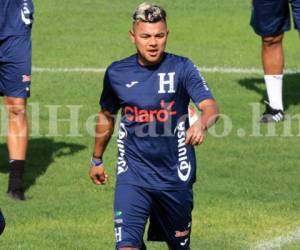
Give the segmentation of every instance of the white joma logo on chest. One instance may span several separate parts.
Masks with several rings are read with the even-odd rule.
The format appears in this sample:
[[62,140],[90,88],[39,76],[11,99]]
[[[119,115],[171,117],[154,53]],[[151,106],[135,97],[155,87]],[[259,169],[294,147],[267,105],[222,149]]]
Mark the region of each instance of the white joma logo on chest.
[[171,72],[169,73],[158,73],[159,79],[159,89],[158,93],[160,94],[169,93],[175,93],[174,84],[174,80],[175,72]]
[[130,88],[139,83],[138,81],[131,81],[131,82],[126,84],[126,87],[129,88]]

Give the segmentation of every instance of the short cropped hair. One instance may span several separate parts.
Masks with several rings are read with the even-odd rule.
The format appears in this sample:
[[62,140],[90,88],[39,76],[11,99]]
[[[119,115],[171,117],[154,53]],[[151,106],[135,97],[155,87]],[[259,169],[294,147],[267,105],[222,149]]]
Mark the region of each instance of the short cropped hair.
[[158,22],[162,20],[166,22],[166,19],[167,15],[165,10],[161,7],[157,5],[144,2],[138,6],[133,14],[132,19],[133,23],[138,23],[139,21],[153,23]]

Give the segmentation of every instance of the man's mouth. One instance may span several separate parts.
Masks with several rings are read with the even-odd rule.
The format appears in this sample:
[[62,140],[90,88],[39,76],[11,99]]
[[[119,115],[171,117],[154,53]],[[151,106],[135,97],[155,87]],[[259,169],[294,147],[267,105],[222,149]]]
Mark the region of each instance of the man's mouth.
[[157,55],[158,53],[158,49],[152,49],[147,51],[149,55],[153,57]]

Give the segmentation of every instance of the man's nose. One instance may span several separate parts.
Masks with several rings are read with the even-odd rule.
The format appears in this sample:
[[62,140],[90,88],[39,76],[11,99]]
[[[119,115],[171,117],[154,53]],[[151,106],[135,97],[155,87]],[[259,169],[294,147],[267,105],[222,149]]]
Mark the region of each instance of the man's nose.
[[149,45],[152,46],[156,46],[157,45],[157,41],[155,37],[151,37],[149,41]]

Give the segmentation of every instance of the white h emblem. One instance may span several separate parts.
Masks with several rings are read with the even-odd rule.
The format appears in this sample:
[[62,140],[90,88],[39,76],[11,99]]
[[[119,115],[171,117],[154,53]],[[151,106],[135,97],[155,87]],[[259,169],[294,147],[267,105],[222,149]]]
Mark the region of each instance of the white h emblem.
[[123,241],[122,240],[122,227],[116,227],[115,230],[115,237],[117,242]]
[[174,78],[175,72],[170,72],[172,73],[168,73],[168,75],[169,79],[167,80],[165,79],[166,73],[158,73],[158,74],[160,78],[160,87],[158,92],[159,94],[163,94],[166,93],[165,86],[166,85],[170,86],[167,92],[168,93],[175,93],[174,84]]

